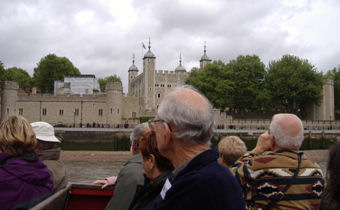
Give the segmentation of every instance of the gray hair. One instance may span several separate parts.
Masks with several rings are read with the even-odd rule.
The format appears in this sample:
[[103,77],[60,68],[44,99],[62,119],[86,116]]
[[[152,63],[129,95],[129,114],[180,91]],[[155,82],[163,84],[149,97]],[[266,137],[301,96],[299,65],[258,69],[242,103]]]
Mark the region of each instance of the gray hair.
[[139,143],[140,137],[142,137],[149,129],[150,131],[148,124],[148,123],[144,122],[146,123],[139,124],[136,126],[130,136],[130,142],[132,146],[132,142],[134,144],[136,148],[139,148]]
[[[274,136],[275,138],[275,143],[281,148],[291,149],[295,149],[297,150],[301,147],[304,137],[304,131],[302,122],[296,115],[292,114],[276,114],[275,116],[274,114],[272,121],[270,125],[270,134]],[[294,127],[294,123],[299,125],[301,127],[300,128],[299,132],[295,135],[293,136],[290,132],[289,134],[290,129],[284,128],[280,125],[283,120],[286,120],[283,118],[288,118],[286,117],[290,117],[290,125],[291,123]]]
[[[157,115],[159,119],[161,119],[168,123],[173,131],[175,136],[182,141],[187,144],[200,144],[204,143],[209,142],[213,134],[213,128],[214,120],[213,115],[212,106],[208,99],[202,94],[201,94],[191,86],[185,86],[179,87],[174,90],[167,95],[162,101],[159,106]],[[182,98],[170,93],[183,90],[191,90],[197,92],[202,98],[205,102],[205,105],[208,111],[204,112],[200,109],[195,108],[192,103],[189,103]]]

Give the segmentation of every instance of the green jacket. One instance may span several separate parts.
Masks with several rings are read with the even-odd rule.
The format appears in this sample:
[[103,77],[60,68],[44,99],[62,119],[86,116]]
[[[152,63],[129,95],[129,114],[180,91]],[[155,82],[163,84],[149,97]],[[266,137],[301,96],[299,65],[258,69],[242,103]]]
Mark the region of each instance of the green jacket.
[[46,164],[50,173],[51,177],[53,181],[53,192],[55,192],[65,187],[66,187],[68,181],[67,178],[66,174],[66,170],[63,163],[60,159],[60,148],[53,148],[55,149],[46,150],[39,152],[37,152],[38,157]]
[[139,154],[133,156],[125,163],[123,167],[120,171],[118,175],[113,196],[106,207],[106,210],[115,210],[113,209],[122,210],[128,210],[129,207],[133,199],[138,185],[143,185],[144,181],[144,171],[142,167],[141,159],[141,155]]

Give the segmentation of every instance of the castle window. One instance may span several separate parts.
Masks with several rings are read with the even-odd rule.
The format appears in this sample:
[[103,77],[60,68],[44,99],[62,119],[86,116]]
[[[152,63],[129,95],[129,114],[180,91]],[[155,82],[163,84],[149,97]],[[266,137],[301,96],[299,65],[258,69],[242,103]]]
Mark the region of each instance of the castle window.
[[77,116],[79,115],[79,110],[80,109],[76,108],[74,113],[76,117]]
[[42,113],[44,116],[47,114],[47,109],[45,108],[43,108]]
[[59,111],[59,115],[63,115],[63,109],[60,109]]
[[119,114],[119,109],[117,109],[117,114]]
[[167,87],[171,87],[171,84],[168,84]]
[[112,115],[112,109],[111,107],[110,112]]
[[99,109],[99,116],[102,116],[103,114],[103,109]]
[[155,84],[155,87],[159,87],[159,84]]
[[19,108],[19,115],[23,115],[23,108]]
[[164,84],[161,84],[161,87],[164,87]]
[[9,108],[7,108],[6,113],[7,111],[7,116],[9,113]]
[[160,98],[161,94],[159,93],[158,92],[157,97]]

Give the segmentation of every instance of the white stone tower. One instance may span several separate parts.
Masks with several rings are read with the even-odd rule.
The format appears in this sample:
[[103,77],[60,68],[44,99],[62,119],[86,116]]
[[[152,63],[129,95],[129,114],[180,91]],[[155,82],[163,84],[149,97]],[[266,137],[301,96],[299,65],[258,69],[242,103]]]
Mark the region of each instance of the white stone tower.
[[107,124],[110,124],[110,126],[116,125],[121,123],[123,110],[122,111],[123,103],[123,90],[121,82],[110,82],[106,84],[106,93],[107,117]]
[[1,98],[2,96],[1,103],[1,119],[5,119],[8,116],[15,115],[17,114],[16,105],[18,98],[18,94],[19,86],[17,82],[11,81],[4,81],[2,84],[2,91]]
[[148,50],[145,54],[143,58],[143,62],[144,86],[143,90],[144,102],[144,109],[146,113],[144,114],[154,114],[155,110],[155,60],[156,58],[154,54],[150,51],[151,46],[150,39],[149,40]]
[[138,69],[136,65],[135,64],[135,56],[133,53],[133,58],[132,65],[130,67],[128,71],[128,93],[129,95],[133,95],[137,93],[133,93],[133,89],[132,84],[133,79],[137,77],[138,75]]
[[176,67],[175,72],[186,72],[186,69],[182,66],[182,62],[181,53],[180,56],[179,65]]
[[204,45],[204,53],[200,60],[200,67],[201,69],[205,67],[207,64],[211,62],[211,59],[207,56],[206,51],[206,42]]

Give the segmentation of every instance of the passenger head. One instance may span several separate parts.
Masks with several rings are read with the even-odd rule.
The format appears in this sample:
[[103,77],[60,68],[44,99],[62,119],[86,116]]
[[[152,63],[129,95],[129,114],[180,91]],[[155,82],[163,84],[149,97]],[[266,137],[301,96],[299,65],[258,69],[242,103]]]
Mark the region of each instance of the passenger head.
[[32,123],[31,124],[32,128],[36,136],[37,142],[37,146],[35,151],[38,152],[42,150],[46,150],[55,148],[58,143],[61,143],[55,135],[53,126],[46,122],[34,122]]
[[36,145],[36,138],[31,126],[25,118],[20,116],[12,116],[4,119],[0,125],[0,150],[5,153],[12,156],[17,156],[33,152]]
[[140,138],[139,147],[142,157],[142,161],[144,170],[148,178],[152,179],[158,176],[162,173],[173,170],[173,166],[171,162],[165,157],[160,154],[158,148],[157,149],[157,144],[155,132],[150,130],[146,133]]
[[181,140],[184,144],[204,144],[209,142],[213,134],[213,124],[214,122],[212,110],[212,106],[208,99],[190,86],[183,86],[172,91],[164,98],[160,104],[158,109],[157,118],[163,120],[167,123],[177,139]]
[[333,198],[337,198],[338,202],[340,198],[340,169],[339,165],[340,159],[340,141],[333,146],[332,147],[329,152],[329,156],[327,168],[327,186],[328,190],[332,196]]
[[270,125],[269,131],[271,136],[275,137],[275,145],[280,148],[282,149],[286,149],[299,150],[299,149],[302,144],[304,137],[304,132],[303,125],[301,121],[296,115],[292,114],[277,114],[275,115],[274,115]]
[[235,162],[237,160],[247,152],[247,148],[245,144],[239,137],[235,136],[230,136],[223,138],[218,144],[218,150],[221,158],[222,164],[226,166],[227,167],[231,167]]
[[139,143],[140,139],[146,132],[150,130],[147,123],[141,123],[143,124],[138,124],[134,129],[130,136],[130,141],[132,154],[134,155],[139,153]]

